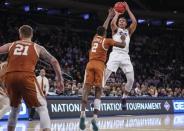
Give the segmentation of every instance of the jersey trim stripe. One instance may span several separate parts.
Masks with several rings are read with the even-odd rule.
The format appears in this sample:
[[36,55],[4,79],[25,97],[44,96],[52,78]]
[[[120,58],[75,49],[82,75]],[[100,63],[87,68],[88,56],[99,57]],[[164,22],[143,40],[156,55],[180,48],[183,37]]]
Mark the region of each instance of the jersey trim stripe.
[[34,43],[34,48],[37,55],[39,58],[39,54],[36,47],[36,43]]
[[10,50],[15,43],[14,41],[9,47],[9,52]]
[[105,51],[109,50],[107,49],[106,49],[104,45],[105,39],[105,37],[102,42],[102,46]]

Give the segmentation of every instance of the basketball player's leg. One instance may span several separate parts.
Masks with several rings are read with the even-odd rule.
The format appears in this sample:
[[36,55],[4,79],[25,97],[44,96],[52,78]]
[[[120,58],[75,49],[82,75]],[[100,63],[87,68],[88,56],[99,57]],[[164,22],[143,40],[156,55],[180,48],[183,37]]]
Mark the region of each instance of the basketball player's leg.
[[16,126],[17,121],[20,109],[20,105],[17,106],[13,107],[15,106],[11,106],[11,110],[8,120],[8,131],[14,131]]
[[120,60],[119,62],[118,57],[116,53],[112,52],[111,52],[108,62],[107,61],[107,66],[105,72],[104,81],[105,85],[108,79],[112,73],[112,72],[116,72],[120,64]]
[[38,113],[40,117],[40,128],[44,131],[48,131],[52,130],[50,128],[51,124],[49,115],[47,107],[47,104],[45,96],[44,96],[42,91],[37,82],[35,77],[33,76],[29,76],[29,80],[28,78],[25,83],[24,88],[22,88],[22,95],[24,100],[28,106],[29,107],[35,107],[35,109]]
[[97,123],[98,114],[100,109],[101,101],[102,90],[102,86],[96,86],[95,89],[95,95],[94,106],[93,117],[91,121],[91,123],[93,127],[93,131],[98,131],[99,129]]
[[128,72],[124,75],[126,75],[127,83],[125,85],[125,91],[123,95],[123,98],[126,98],[130,92],[133,86],[134,80],[134,72],[132,71],[133,72]]
[[10,110],[11,110],[8,120],[8,131],[14,131],[17,123],[18,115],[20,110],[21,98],[19,90],[10,86],[8,86],[8,93],[10,100],[10,106],[11,106]]
[[0,95],[0,120],[2,118],[4,114],[10,110],[10,102],[8,97],[4,95]]
[[126,110],[127,109],[126,104],[126,99],[128,96],[132,88],[134,81],[134,72],[132,64],[129,57],[122,57],[121,62],[121,63],[120,67],[125,74],[127,80],[127,84],[126,82],[125,87],[122,98],[122,110]]
[[98,131],[99,130],[97,125],[97,121],[98,113],[100,109],[101,102],[102,88],[104,85],[104,70],[105,66],[104,63],[98,62],[100,63],[95,64],[97,65],[95,71],[95,93],[94,108],[93,117],[91,121],[93,128],[94,131]]
[[86,116],[85,110],[88,102],[88,97],[91,90],[92,85],[94,80],[94,75],[93,75],[94,73],[92,69],[92,66],[89,64],[88,64],[85,71],[84,82],[83,89],[82,98],[82,102],[81,100],[82,104],[81,111],[80,120],[79,127],[82,131],[83,130],[86,128],[85,122]]
[[7,124],[8,131],[14,131],[16,126],[17,121],[20,107],[22,96],[21,98],[21,93],[18,87],[17,88],[17,83],[19,83],[18,81],[18,77],[12,73],[7,73],[5,79],[5,86],[7,89],[8,95],[10,102],[10,110],[11,110],[8,120],[8,126]]

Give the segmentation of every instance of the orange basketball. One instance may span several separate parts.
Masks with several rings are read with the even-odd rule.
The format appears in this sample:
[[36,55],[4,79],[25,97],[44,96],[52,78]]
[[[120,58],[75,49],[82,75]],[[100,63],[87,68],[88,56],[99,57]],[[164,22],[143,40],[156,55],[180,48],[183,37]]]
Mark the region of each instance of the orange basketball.
[[124,13],[125,11],[125,6],[123,2],[116,2],[114,6],[115,11],[119,12],[120,13]]

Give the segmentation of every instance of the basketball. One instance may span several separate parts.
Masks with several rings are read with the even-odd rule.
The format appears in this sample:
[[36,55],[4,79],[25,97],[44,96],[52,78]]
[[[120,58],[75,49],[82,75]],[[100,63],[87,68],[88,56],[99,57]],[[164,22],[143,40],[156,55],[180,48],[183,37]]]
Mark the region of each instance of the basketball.
[[123,2],[116,2],[114,6],[115,11],[119,12],[120,13],[124,13],[125,11],[125,6]]

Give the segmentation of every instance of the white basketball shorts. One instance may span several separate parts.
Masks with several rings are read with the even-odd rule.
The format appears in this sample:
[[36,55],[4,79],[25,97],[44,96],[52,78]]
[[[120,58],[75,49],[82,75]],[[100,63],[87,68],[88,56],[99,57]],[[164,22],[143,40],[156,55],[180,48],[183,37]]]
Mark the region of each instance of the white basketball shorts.
[[134,71],[133,68],[133,66],[130,59],[129,55],[126,55],[122,53],[117,52],[113,52],[113,50],[110,54],[109,59],[107,63],[107,69],[111,70],[112,72],[116,72],[119,67],[121,68],[124,73],[126,73]]

